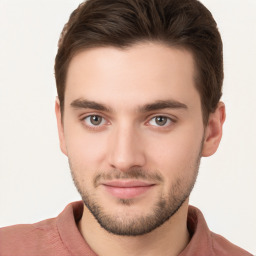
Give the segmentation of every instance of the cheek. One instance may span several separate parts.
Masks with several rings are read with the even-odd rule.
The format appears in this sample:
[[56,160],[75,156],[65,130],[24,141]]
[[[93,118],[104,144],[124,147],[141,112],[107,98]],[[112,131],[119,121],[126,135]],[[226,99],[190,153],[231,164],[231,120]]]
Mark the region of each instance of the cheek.
[[82,128],[78,127],[80,128],[67,129],[66,135],[65,137],[68,156],[69,160],[71,163],[77,167],[73,169],[85,169],[88,171],[94,171],[101,168],[101,164],[105,156],[105,145],[106,135],[100,133],[86,132],[82,126]]
[[197,163],[199,154],[200,152],[203,135],[203,129],[196,129],[192,127],[186,127],[182,129],[163,135],[155,137],[153,135],[148,142],[148,145],[153,145],[155,146],[148,146],[148,150],[147,155],[148,155],[152,165],[154,165],[156,169],[169,175],[177,175],[181,173],[193,171],[193,166]]

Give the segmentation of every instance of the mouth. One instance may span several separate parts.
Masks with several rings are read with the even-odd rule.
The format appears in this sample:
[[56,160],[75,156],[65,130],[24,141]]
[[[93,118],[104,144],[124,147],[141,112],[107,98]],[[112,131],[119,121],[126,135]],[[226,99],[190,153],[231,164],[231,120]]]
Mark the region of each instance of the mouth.
[[153,188],[156,184],[150,183],[144,181],[134,180],[118,180],[114,181],[111,181],[102,183],[102,184],[107,192],[113,196],[122,199],[129,199],[134,198],[140,196],[144,194]]

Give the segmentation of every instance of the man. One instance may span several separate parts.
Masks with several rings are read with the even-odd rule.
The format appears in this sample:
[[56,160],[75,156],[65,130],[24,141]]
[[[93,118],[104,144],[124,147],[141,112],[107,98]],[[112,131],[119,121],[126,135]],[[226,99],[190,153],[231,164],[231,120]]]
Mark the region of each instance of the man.
[[222,128],[225,118],[225,105],[220,101],[223,78],[222,42],[215,22],[209,11],[197,0],[89,0],[80,5],[72,14],[61,35],[55,63],[55,73],[58,95],[56,102],[56,112],[61,150],[68,157],[73,180],[82,198],[82,202],[71,203],[57,218],[47,220],[31,225],[18,225],[0,229],[0,255],[177,255],[184,256],[195,255],[252,255],[209,230],[201,212],[196,208],[189,205],[189,196],[195,183],[201,158],[215,154],[222,136]]

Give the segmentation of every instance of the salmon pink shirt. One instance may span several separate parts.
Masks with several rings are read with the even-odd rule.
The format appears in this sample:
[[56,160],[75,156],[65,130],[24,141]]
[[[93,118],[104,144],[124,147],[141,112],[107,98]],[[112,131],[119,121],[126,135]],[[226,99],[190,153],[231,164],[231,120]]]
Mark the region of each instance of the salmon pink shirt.
[[[0,229],[0,256],[98,256],[92,250],[82,236],[77,228],[77,224],[82,216],[83,210],[83,202],[81,201],[70,203],[59,216],[55,218],[49,219],[33,224],[24,224],[11,226]],[[186,248],[181,252],[179,256],[251,256],[253,255],[231,243],[221,236],[210,231],[201,212],[197,208],[190,206],[189,208],[187,224],[191,237],[190,241]]]

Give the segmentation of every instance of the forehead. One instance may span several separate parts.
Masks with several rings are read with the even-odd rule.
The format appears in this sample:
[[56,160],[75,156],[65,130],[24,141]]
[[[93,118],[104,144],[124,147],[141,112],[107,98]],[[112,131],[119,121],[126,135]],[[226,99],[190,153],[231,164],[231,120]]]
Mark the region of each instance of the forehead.
[[71,61],[68,68],[66,84],[65,101],[68,104],[74,100],[80,98],[103,102],[117,108],[119,104],[129,106],[133,106],[147,103],[151,101],[173,99],[179,101],[191,101],[191,105],[197,99],[200,103],[199,95],[195,86],[195,70],[193,56],[188,50],[173,48],[162,44],[152,43],[142,43],[125,49],[113,47],[101,47],[84,50],[75,55]]

